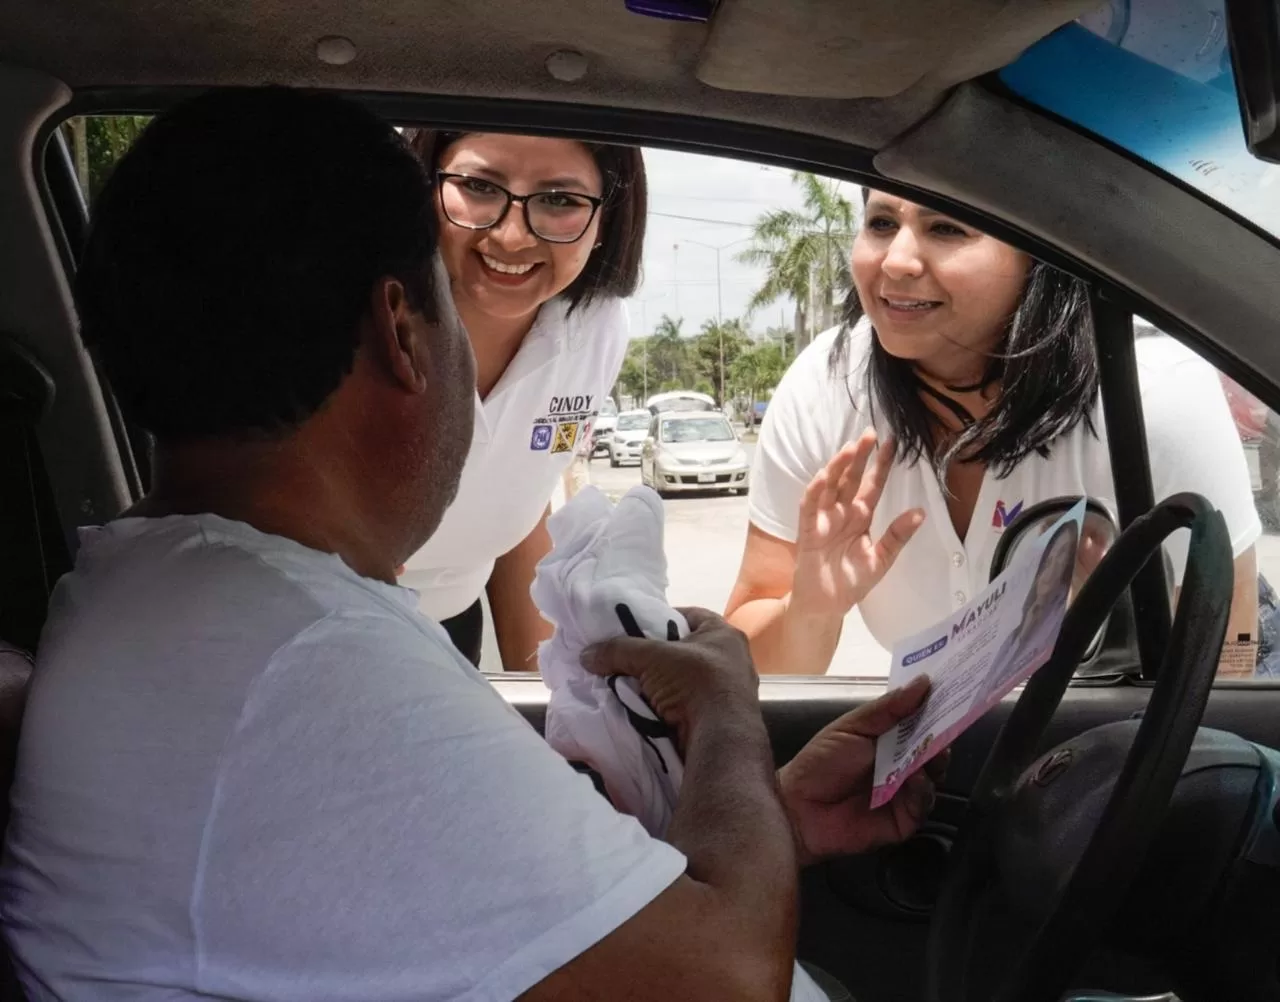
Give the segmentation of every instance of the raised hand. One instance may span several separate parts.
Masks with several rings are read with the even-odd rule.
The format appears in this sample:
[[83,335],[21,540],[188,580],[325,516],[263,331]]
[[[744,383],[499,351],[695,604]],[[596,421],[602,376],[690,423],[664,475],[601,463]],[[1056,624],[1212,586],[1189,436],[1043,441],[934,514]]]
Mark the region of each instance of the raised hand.
[[878,448],[875,432],[868,430],[855,442],[844,447],[810,483],[801,502],[795,569],[790,604],[807,612],[844,616],[880,581],[924,520],[923,509],[913,509],[898,515],[878,541],[871,536],[872,521],[894,459],[894,444],[889,440]]

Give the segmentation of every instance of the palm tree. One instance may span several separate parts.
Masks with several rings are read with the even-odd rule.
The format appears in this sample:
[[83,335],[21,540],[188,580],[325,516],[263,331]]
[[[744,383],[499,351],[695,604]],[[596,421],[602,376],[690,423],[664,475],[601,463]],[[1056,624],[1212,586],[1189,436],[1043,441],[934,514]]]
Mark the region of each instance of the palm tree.
[[741,263],[766,267],[765,281],[748,302],[748,316],[782,297],[790,298],[795,304],[794,322],[797,352],[818,332],[835,324],[836,300],[850,289],[849,254],[857,219],[856,206],[839,192],[838,182],[805,172],[792,172],[793,181],[802,189],[802,209],[778,209],[765,213],[755,222],[751,245],[735,257]]
[[708,319],[702,324],[701,333],[693,339],[693,360],[698,374],[710,381],[714,388],[712,393],[722,406],[726,403],[728,380],[728,374],[734,361],[743,350],[750,346],[750,339],[740,318],[733,318],[722,321]]
[[664,313],[655,328],[649,342],[650,363],[662,384],[675,383],[674,388],[680,388],[680,381],[686,375],[688,348],[682,333],[683,318],[674,318]]
[[744,351],[735,359],[730,373],[736,391],[749,397],[749,414],[753,411],[755,402],[760,399],[762,394],[771,392],[781,380],[787,368],[780,345],[772,343],[759,343]]

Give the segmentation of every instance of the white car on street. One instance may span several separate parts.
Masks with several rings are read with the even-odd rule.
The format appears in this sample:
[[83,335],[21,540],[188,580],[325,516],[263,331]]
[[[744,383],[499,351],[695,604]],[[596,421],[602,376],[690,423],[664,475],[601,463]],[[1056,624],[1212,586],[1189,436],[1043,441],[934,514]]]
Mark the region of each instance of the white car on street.
[[637,409],[623,412],[617,417],[615,426],[609,434],[602,439],[601,445],[608,453],[611,467],[618,467],[625,463],[640,463],[643,444],[647,436],[653,416],[647,409]]
[[591,432],[592,438],[590,457],[593,457],[607,448],[606,442],[612,434],[616,423],[618,412],[617,404],[612,397],[607,397],[601,407]]

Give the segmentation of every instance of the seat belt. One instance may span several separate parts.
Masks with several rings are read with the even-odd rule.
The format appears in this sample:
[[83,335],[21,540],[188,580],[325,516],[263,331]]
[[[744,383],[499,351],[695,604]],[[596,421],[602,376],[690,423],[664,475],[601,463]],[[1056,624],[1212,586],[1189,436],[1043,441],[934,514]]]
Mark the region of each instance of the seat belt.
[[[3,351],[10,345],[0,344],[0,396],[0,638],[33,652],[46,616],[48,598],[57,579],[71,567],[70,558],[35,427],[51,399],[52,381],[36,360],[23,351]],[[10,379],[21,366],[23,379]]]

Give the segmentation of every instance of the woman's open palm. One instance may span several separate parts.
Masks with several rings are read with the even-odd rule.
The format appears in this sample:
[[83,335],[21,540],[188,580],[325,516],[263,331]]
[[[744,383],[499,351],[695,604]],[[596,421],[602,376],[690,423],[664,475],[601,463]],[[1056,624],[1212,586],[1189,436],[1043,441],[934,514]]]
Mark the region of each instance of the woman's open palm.
[[872,521],[894,459],[894,446],[891,440],[878,449],[875,432],[868,430],[857,441],[844,447],[810,483],[801,502],[795,572],[790,602],[805,611],[844,616],[880,581],[923,521],[925,512],[915,508],[899,515],[879,540],[871,538]]

